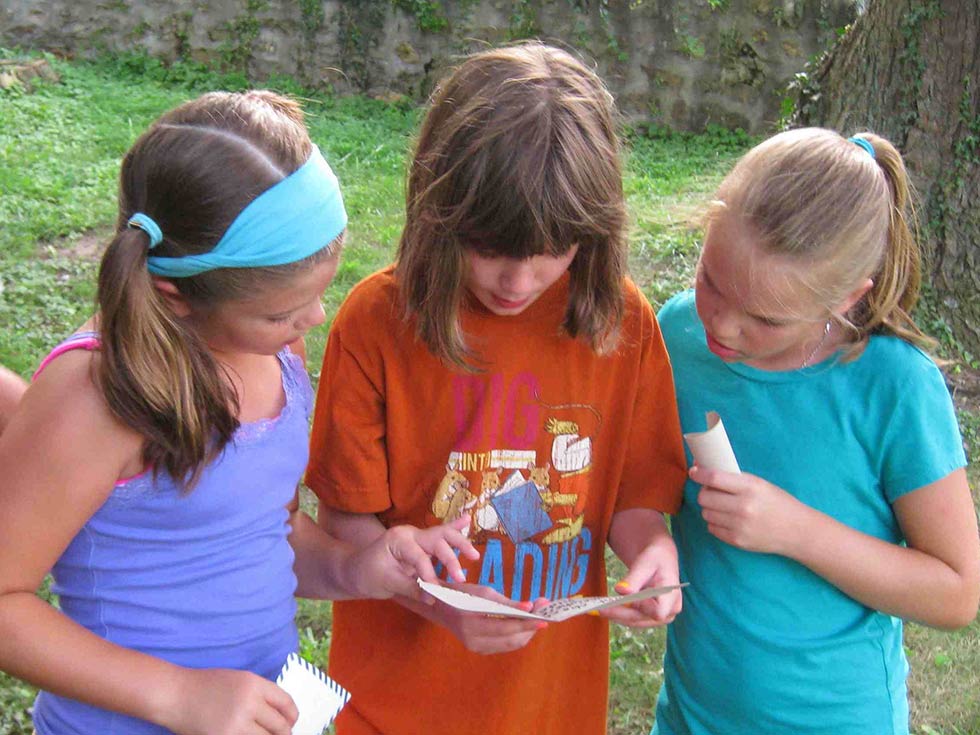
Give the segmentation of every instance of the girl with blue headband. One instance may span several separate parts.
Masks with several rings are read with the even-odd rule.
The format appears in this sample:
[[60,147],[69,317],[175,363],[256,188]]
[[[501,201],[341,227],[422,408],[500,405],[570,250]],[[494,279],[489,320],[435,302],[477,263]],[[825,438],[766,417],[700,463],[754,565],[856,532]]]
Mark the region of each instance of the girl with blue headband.
[[[97,314],[45,359],[14,418],[0,439],[0,668],[42,688],[32,714],[38,735],[289,733],[298,713],[292,699],[271,681],[298,646],[294,595],[322,598],[413,595],[416,577],[435,580],[432,555],[460,577],[453,546],[466,557],[476,553],[458,531],[466,522],[429,529],[393,528],[369,548],[356,549],[329,536],[298,509],[297,487],[307,460],[312,391],[302,360],[302,335],[325,320],[320,300],[336,269],[347,220],[336,178],[309,138],[298,105],[271,92],[211,93],[165,114],[138,139],[122,163],[117,231],[100,264]],[[50,569],[61,611],[33,595]]]
[[683,580],[688,581],[684,611],[670,627],[654,735],[817,735],[908,734],[909,727],[902,619],[950,630],[970,624],[977,612],[980,592],[980,544],[956,416],[941,372],[923,350],[931,343],[911,319],[920,282],[920,253],[913,231],[909,180],[900,154],[886,139],[869,133],[848,139],[825,129],[802,129],[781,133],[750,150],[723,181],[709,210],[694,289],[670,299],[658,314],[674,372],[683,431],[704,432],[707,411],[719,414],[737,463],[726,470],[695,454],[680,513],[672,521]]

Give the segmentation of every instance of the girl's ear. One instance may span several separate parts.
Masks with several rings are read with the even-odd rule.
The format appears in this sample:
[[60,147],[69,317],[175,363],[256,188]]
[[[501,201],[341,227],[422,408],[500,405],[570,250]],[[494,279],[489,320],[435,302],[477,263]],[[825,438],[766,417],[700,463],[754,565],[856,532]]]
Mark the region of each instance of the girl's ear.
[[842,316],[848,313],[854,307],[874,285],[872,278],[866,278],[844,299],[835,311],[837,314]]
[[185,318],[191,314],[191,307],[185,296],[181,293],[173,282],[163,277],[157,276],[150,276],[154,287],[177,318]]

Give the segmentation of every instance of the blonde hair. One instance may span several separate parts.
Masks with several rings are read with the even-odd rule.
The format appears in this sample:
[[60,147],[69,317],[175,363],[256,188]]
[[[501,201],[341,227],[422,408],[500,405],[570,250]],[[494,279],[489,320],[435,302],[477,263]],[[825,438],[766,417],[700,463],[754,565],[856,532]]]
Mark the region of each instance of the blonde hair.
[[736,215],[753,228],[764,251],[800,262],[797,272],[801,283],[830,314],[865,278],[872,278],[873,286],[839,321],[851,331],[853,347],[846,357],[857,356],[871,333],[889,333],[926,349],[934,342],[915,325],[911,313],[919,294],[921,261],[910,181],[901,155],[888,140],[869,132],[858,136],[873,147],[874,155],[832,130],[805,128],[780,133],[750,150],[721,183],[708,222],[722,211]]
[[[234,219],[254,198],[302,165],[313,147],[296,102],[265,90],[242,93],[212,92],[162,115],[135,143],[123,160],[120,176],[119,209],[115,235],[101,260],[97,297],[101,352],[96,378],[112,412],[145,438],[142,460],[155,471],[165,471],[189,490],[205,465],[220,453],[238,426],[238,398],[227,375],[198,335],[171,311],[155,287],[147,268],[148,244],[145,232],[125,226],[135,212],[147,213],[160,227],[165,237],[152,254],[171,257],[210,251]],[[204,310],[284,280],[333,255],[330,245],[301,262],[269,268],[221,269],[190,277],[169,279],[195,308]]]
[[562,329],[572,337],[583,337],[600,353],[614,346],[624,309],[623,279],[626,271],[626,215],[614,101],[598,76],[566,52],[535,42],[484,51],[468,57],[436,90],[420,133],[408,178],[406,223],[399,246],[395,271],[408,315],[417,317],[418,334],[433,353],[453,365],[470,371],[474,354],[466,344],[459,322],[459,309],[465,294],[465,250],[519,259],[542,254],[561,255],[577,244],[579,248],[570,266],[570,293]]

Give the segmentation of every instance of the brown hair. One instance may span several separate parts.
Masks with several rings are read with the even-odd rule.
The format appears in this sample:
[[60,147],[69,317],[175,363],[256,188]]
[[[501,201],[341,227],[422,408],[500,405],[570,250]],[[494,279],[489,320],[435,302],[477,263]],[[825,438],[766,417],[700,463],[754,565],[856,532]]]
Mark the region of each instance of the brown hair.
[[[136,211],[149,215],[163,231],[163,241],[152,254],[173,257],[210,251],[234,219],[254,198],[301,166],[310,154],[312,145],[299,106],[293,101],[268,91],[206,94],[161,116],[135,143],[121,163],[118,228],[101,261],[98,283],[98,321],[102,348],[96,378],[112,412],[145,437],[142,460],[156,471],[164,470],[187,489],[194,485],[201,469],[222,450],[238,426],[238,398],[227,375],[192,328],[174,315],[155,287],[147,268],[147,234],[125,224]],[[334,254],[329,245],[303,261],[269,268],[218,269],[190,277],[170,279],[193,306],[202,309],[243,297],[271,280],[280,282]]]
[[800,281],[829,312],[868,277],[874,285],[840,321],[851,331],[853,346],[846,357],[857,356],[871,333],[889,333],[926,349],[934,342],[917,327],[910,315],[919,295],[921,263],[911,185],[901,155],[888,140],[868,132],[858,136],[873,147],[874,155],[835,132],[813,127],[782,132],[751,149],[721,183],[710,218],[720,211],[734,213],[753,227],[766,251],[801,261]]
[[459,309],[465,293],[465,249],[521,260],[539,254],[561,255],[577,244],[579,249],[570,267],[570,294],[562,328],[569,336],[585,338],[599,353],[614,346],[624,309],[623,279],[626,271],[626,218],[614,101],[598,76],[566,52],[535,42],[484,51],[468,57],[436,90],[420,133],[408,178],[406,224],[399,244],[396,273],[408,313],[417,317],[419,335],[432,352],[452,365],[470,370],[473,353],[466,344],[459,322]]

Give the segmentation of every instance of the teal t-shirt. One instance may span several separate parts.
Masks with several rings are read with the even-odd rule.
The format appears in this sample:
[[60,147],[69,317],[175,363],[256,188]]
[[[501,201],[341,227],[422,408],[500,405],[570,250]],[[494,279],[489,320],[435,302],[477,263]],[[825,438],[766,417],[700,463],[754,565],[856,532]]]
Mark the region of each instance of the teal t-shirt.
[[[681,580],[692,583],[685,591],[684,610],[668,629],[668,643],[654,732],[663,735],[831,735],[908,735],[906,679],[908,668],[902,645],[902,621],[864,606],[798,563],[781,556],[739,550],[709,534],[696,499],[700,486],[687,481],[682,509],[671,525],[679,551]],[[691,290],[671,298],[658,315],[673,368],[683,432],[705,431],[705,412],[719,412],[742,470],[771,481],[805,503],[862,532],[896,544],[904,541],[891,504],[904,494],[942,478],[966,463],[954,410],[941,373],[929,357],[901,339],[874,335],[859,359],[844,363],[834,357],[806,369],[775,373],[721,360],[708,350]]]

